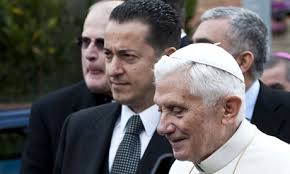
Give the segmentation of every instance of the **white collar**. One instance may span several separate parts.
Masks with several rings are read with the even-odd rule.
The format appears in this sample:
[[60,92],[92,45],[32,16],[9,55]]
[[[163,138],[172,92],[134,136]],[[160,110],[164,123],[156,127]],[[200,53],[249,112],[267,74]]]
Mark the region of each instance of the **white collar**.
[[246,120],[243,120],[239,127],[232,137],[222,146],[215,152],[206,159],[199,164],[195,164],[195,166],[200,172],[209,173],[214,173],[223,168],[227,165],[239,155],[248,145],[251,141],[255,135],[255,130],[256,132],[255,126],[254,126]]
[[259,81],[257,79],[246,92],[245,98],[246,102],[246,118],[249,120],[253,119],[252,118],[252,117],[254,110],[255,104],[259,93],[260,85]]
[[182,29],[181,30],[181,38],[185,37],[186,35],[185,31]]
[[123,132],[125,132],[125,128],[128,120],[129,120],[131,116],[135,115],[139,115],[141,119],[145,129],[145,131],[148,136],[152,136],[154,133],[156,129],[160,119],[160,112],[159,114],[157,105],[153,105],[143,111],[139,113],[136,113],[129,108],[128,106],[124,105],[122,105],[121,118],[120,123],[120,127]]

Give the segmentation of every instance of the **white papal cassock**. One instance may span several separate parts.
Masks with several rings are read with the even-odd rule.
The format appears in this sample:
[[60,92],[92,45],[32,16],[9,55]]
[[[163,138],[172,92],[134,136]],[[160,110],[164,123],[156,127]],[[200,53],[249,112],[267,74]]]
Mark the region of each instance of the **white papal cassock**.
[[239,174],[290,174],[290,145],[274,137],[265,134],[258,130],[255,125],[253,125],[247,121],[245,119],[239,127],[235,133],[226,143],[210,156],[199,164],[193,164],[192,162],[176,160],[173,164],[170,170],[169,174]]

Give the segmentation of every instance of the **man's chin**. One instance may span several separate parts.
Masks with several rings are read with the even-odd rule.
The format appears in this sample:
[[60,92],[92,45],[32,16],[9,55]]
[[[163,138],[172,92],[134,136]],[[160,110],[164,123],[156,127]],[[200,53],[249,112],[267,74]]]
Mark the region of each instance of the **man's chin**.
[[119,95],[113,92],[112,91],[113,98],[114,100],[122,104],[125,104],[125,106],[128,102],[126,97],[122,96]]
[[173,152],[175,159],[182,161],[187,161],[188,160],[188,156],[186,156],[190,154],[186,154],[179,151],[176,152],[176,150],[175,152],[173,148]]
[[132,99],[131,99],[129,94],[124,92],[125,91],[117,91],[119,92],[112,90],[112,93],[113,99],[119,103],[121,103],[121,104],[130,106],[132,102]]

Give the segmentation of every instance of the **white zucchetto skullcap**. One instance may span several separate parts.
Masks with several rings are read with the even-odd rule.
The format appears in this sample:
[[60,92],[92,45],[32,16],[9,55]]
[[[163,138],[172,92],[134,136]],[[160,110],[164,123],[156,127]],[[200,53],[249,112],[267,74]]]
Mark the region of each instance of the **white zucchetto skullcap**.
[[229,73],[233,75],[239,79],[244,82],[244,77],[240,68],[233,56],[226,51],[222,48],[214,44],[206,43],[198,43],[194,44],[191,44],[185,47],[179,49],[168,57],[172,58],[181,59],[185,59],[190,60],[194,62],[210,66],[220,69]]

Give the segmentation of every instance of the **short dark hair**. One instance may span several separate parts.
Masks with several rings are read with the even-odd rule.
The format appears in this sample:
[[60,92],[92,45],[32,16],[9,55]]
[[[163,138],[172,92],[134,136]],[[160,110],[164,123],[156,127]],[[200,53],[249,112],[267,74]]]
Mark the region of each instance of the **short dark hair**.
[[171,5],[171,7],[177,11],[177,13],[180,17],[180,19],[182,23],[182,25],[184,25],[185,19],[185,11],[184,4],[184,0],[161,0],[164,2],[170,5]]
[[180,44],[181,26],[180,19],[176,11],[169,5],[160,0],[127,0],[122,4],[116,7],[112,12],[109,19],[119,23],[123,23],[135,21],[139,21],[149,26],[149,31],[146,40],[153,48],[160,55],[165,49],[170,47],[174,47],[178,48]]

